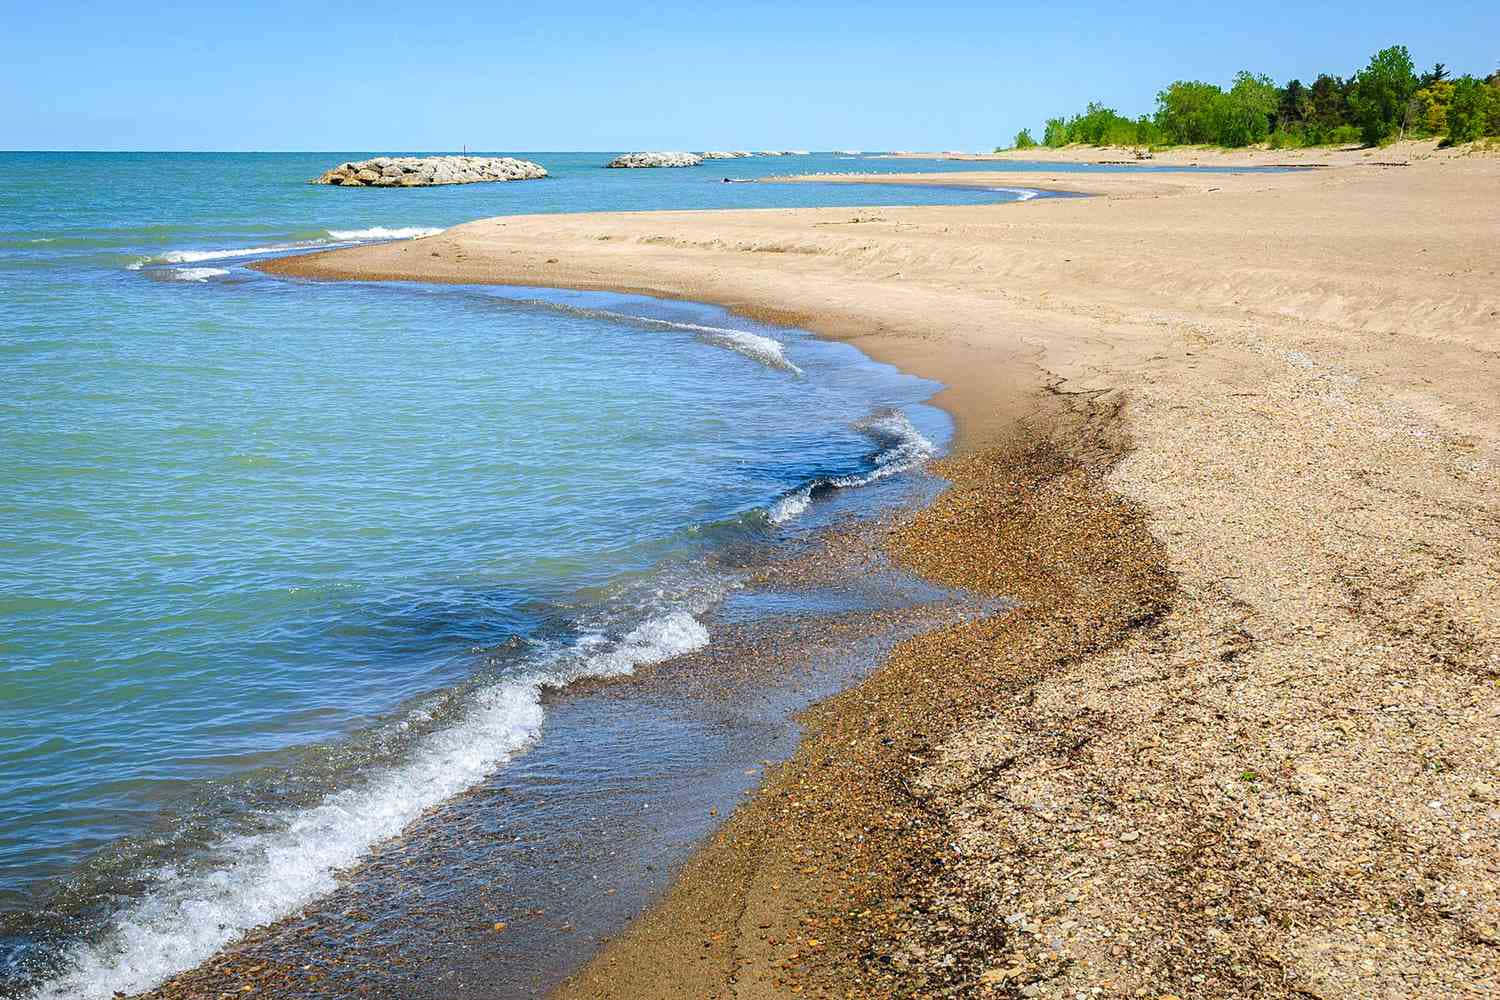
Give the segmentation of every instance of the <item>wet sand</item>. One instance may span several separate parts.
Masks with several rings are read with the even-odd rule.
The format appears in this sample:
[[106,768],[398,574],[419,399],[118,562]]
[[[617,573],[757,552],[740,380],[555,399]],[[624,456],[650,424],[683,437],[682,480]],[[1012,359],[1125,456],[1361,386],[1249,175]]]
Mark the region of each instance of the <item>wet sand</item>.
[[[1500,159],[1437,154],[1398,169],[1352,164],[1293,174],[1065,177],[1099,197],[984,206],[548,216],[483,220],[423,240],[282,259],[264,269],[304,277],[438,280],[606,288],[709,301],[855,342],[867,353],[948,385],[940,400],[959,420],[959,453],[942,467],[954,488],[890,538],[894,554],[937,581],[1019,598],[1019,608],[904,642],[873,677],[809,711],[802,746],[694,857],[665,897],[558,992],[569,997],[853,995],[1072,996],[1481,996],[1500,987],[1500,495],[1494,472],[1500,444]],[[1006,187],[1044,183],[1036,173],[985,172],[962,181]]]

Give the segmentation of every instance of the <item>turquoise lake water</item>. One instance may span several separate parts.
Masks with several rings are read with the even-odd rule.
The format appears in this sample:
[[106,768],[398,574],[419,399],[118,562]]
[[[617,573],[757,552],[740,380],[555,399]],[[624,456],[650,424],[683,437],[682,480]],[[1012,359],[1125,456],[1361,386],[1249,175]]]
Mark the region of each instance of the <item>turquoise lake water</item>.
[[525,289],[300,283],[262,277],[243,265],[267,254],[417,235],[484,215],[595,210],[997,202],[1024,192],[823,185],[723,185],[721,178],[838,170],[973,169],[981,165],[813,156],[724,161],[686,170],[604,171],[608,154],[525,154],[553,172],[547,181],[425,189],[343,191],[304,183],[348,154],[0,154],[8,182],[0,191],[0,974],[0,995],[97,996],[148,986],[250,928],[302,906],[369,847],[525,751],[545,724],[543,693],[579,678],[616,676],[712,642],[702,616],[738,584],[704,555],[745,538],[763,543],[817,529],[835,492],[878,500],[945,443],[948,419],[923,403],[938,387],[794,330],[763,327],[710,307],[633,297]]

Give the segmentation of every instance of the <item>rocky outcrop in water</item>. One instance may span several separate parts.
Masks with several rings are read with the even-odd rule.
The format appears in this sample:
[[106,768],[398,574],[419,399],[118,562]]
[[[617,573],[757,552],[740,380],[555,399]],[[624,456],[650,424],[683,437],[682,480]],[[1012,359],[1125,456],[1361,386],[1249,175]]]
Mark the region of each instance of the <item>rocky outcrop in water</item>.
[[747,158],[753,155],[749,152],[745,151],[707,151],[699,154],[703,160],[714,160]]
[[700,165],[703,161],[703,157],[693,153],[681,152],[635,152],[624,154],[609,162],[606,167],[613,168],[689,167]]
[[364,161],[343,163],[314,179],[310,183],[352,187],[407,187],[539,179],[549,175],[540,164],[508,157],[475,157],[465,156],[413,157],[378,157]]

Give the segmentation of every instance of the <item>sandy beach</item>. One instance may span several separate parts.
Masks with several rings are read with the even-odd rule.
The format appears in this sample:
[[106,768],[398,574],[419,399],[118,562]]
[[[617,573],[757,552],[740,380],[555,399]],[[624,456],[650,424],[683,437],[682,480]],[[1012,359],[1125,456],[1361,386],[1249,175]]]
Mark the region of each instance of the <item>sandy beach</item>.
[[1500,157],[1433,151],[1430,146],[1315,158],[1326,169],[1259,174],[1062,174],[1011,171],[818,179],[1047,188],[1096,196],[975,206],[511,216],[468,223],[428,238],[282,258],[260,269],[303,278],[479,282],[617,290],[709,302],[853,343],[867,354],[948,386],[937,398],[959,425],[948,493],[890,536],[893,554],[937,581],[1019,599],[1016,610],[905,642],[875,676],[807,713],[803,745],[696,855],[667,895],[558,993],[562,996],[1480,997],[1500,992],[1500,249]]

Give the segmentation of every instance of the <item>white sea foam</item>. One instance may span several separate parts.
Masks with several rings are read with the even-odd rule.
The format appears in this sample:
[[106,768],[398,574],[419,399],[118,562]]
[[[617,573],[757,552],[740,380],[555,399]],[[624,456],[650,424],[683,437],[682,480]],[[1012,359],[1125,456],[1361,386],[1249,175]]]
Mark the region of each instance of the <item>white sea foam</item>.
[[670,323],[669,325],[698,332],[705,341],[737,352],[772,368],[798,375],[804,374],[802,369],[785,357],[784,345],[775,339],[745,331],[684,323]]
[[228,269],[208,267],[189,267],[173,269],[173,280],[197,282],[205,282],[213,278],[229,274]]
[[1035,198],[1039,196],[1041,192],[1037,190],[1032,189],[1008,187],[996,187],[989,189],[995,192],[1016,194],[1018,201],[1027,201]]
[[[582,308],[562,306],[569,311],[600,318],[619,319],[674,329],[696,332],[704,342],[732,350],[774,369],[801,376],[804,370],[786,358],[784,345],[773,338],[743,330],[623,313],[605,309]],[[548,305],[557,305],[543,300],[532,300]]]
[[792,520],[799,516],[811,505],[812,486],[805,486],[781,498],[773,505],[768,513],[769,520],[775,524],[782,524]]
[[539,687],[559,687],[583,679],[628,676],[639,666],[661,662],[705,647],[709,641],[709,631],[688,611],[675,611],[646,620],[617,643],[612,643],[603,635],[595,634],[584,637],[562,657],[569,663],[553,663],[546,672],[531,675],[530,680]]
[[802,369],[786,358],[783,344],[773,338],[741,330],[647,317],[631,317],[650,324],[696,332],[706,342],[732,350],[772,368],[798,375],[804,374]]
[[210,261],[233,259],[294,251],[328,248],[369,241],[400,239],[432,235],[442,230],[429,227],[388,227],[378,226],[362,229],[340,230],[328,230],[328,238],[322,238],[241,248],[172,250],[152,258],[145,258],[129,267],[137,271],[145,263],[189,264]]
[[331,238],[338,240],[357,240],[402,239],[430,236],[442,232],[442,228],[407,226],[409,227],[389,227],[377,226],[364,229],[340,230],[327,230]]
[[171,264],[192,263],[216,260],[231,259],[309,248],[320,245],[325,241],[304,241],[296,243],[271,245],[245,248],[169,251],[154,259]]
[[[336,888],[336,873],[355,864],[373,845],[397,835],[432,806],[478,783],[536,739],[543,723],[542,690],[590,677],[616,677],[703,647],[710,641],[706,628],[687,610],[675,610],[649,618],[616,641],[593,634],[554,654],[539,671],[477,690],[459,721],[426,737],[405,763],[380,771],[360,785],[330,794],[318,805],[286,816],[274,831],[230,838],[216,847],[224,861],[209,872],[179,874],[169,869],[157,872],[159,889],[118,916],[104,940],[74,946],[66,956],[68,971],[40,987],[33,1000],[105,1000],[121,992],[132,994],[152,988],[173,974],[199,964],[254,927],[285,917]],[[700,593],[693,610],[701,611],[708,603]]]
[[916,429],[901,411],[891,410],[863,420],[854,425],[882,446],[873,458],[874,468],[866,473],[821,478],[805,484],[779,499],[767,512],[768,519],[775,524],[783,524],[801,515],[810,506],[814,492],[823,489],[843,489],[864,486],[920,466],[936,454],[936,446]]

